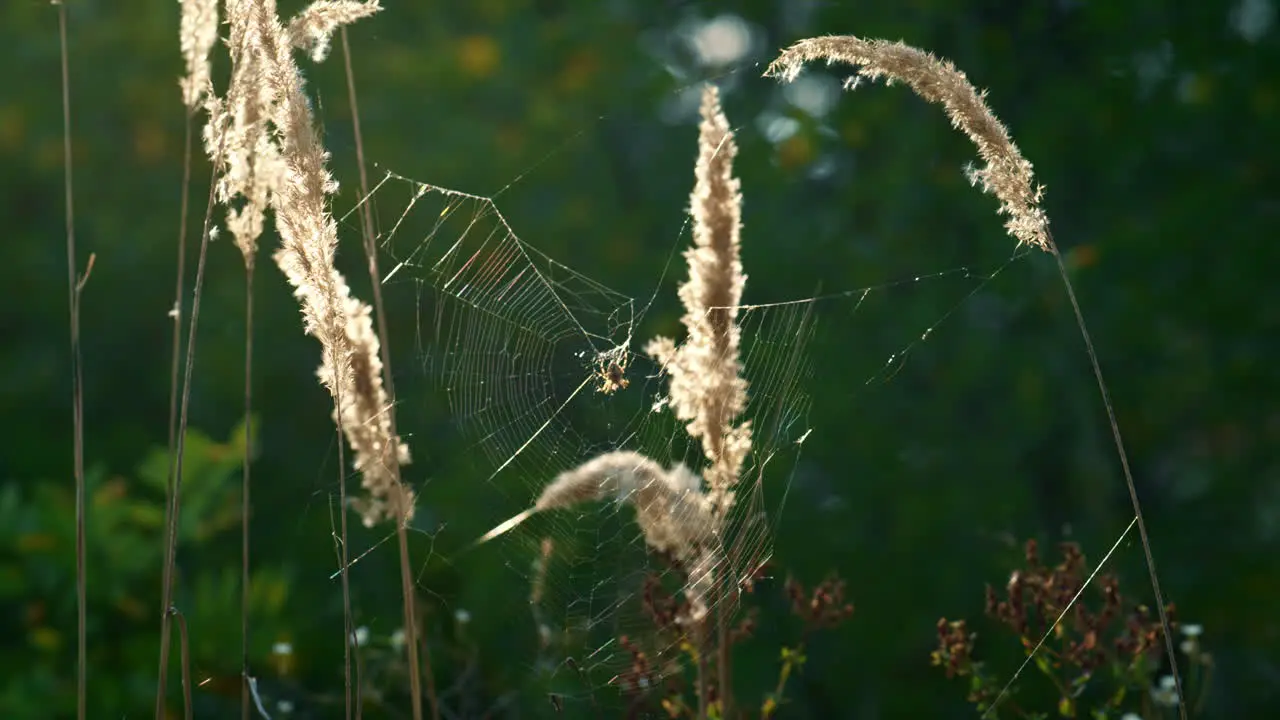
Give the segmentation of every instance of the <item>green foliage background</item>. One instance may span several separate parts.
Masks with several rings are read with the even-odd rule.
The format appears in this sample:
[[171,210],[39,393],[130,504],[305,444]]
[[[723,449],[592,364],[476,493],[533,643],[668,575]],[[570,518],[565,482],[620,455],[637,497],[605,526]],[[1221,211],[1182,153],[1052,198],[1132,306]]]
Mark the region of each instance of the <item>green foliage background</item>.
[[[943,0],[883,3],[483,0],[397,3],[351,31],[369,159],[421,181],[500,198],[500,207],[525,242],[624,293],[647,298],[679,242],[692,174],[694,124],[663,119],[675,91],[715,76],[740,137],[749,302],[871,286],[965,265],[993,267],[1011,254],[990,200],[968,187],[960,170],[972,151],[941,116],[900,88],[859,88],[818,119],[786,104],[777,84],[758,77],[776,50],[799,38],[835,32],[905,40],[952,59],[988,96],[1048,189],[1046,205],[1096,340],[1144,500],[1165,590],[1185,621],[1203,623],[1217,664],[1209,717],[1255,717],[1280,705],[1280,463],[1280,372],[1280,254],[1273,233],[1280,216],[1280,36],[1274,28],[1250,41],[1231,28],[1233,6],[1217,3],[1019,3]],[[835,570],[848,580],[855,618],[814,645],[782,711],[793,717],[967,717],[962,691],[927,665],[938,616],[981,615],[983,583],[1001,584],[1018,554],[1016,538],[1076,539],[1097,559],[1131,518],[1108,427],[1065,296],[1049,257],[1021,259],[969,298],[967,285],[926,282],[877,294],[845,323],[826,322],[816,339],[813,429],[777,529],[776,562],[809,581]],[[182,156],[176,3],[72,1],[70,37],[77,215],[81,256],[97,253],[83,316],[89,480],[90,695],[94,718],[148,713],[158,645],[159,566],[173,277]],[[74,539],[56,13],[45,2],[18,0],[0,8],[0,225],[8,231],[0,256],[0,384],[5,440],[0,468],[0,585],[4,647],[0,707],[5,717],[64,716],[74,705]],[[330,532],[338,468],[327,396],[314,380],[318,346],[301,334],[296,306],[264,249],[257,280],[257,457],[254,465],[255,665],[267,695],[292,702],[299,717],[335,717],[341,693],[341,609]],[[531,675],[533,635],[524,589],[503,566],[517,551],[457,555],[495,520],[494,489],[457,457],[444,408],[429,403],[415,340],[416,293],[409,284],[392,288],[392,346],[421,505],[413,544],[441,688],[473,669],[466,691],[478,712],[500,697],[536,716],[553,710]],[[222,240],[212,245],[196,365],[178,603],[191,628],[201,716],[225,717],[234,709],[238,652],[238,496],[244,284],[239,252]],[[321,66],[304,65],[342,188],[334,206],[342,213],[355,201],[354,147],[339,55]],[[759,44],[741,66],[701,75],[674,31],[724,12],[751,22]],[[394,543],[373,551],[354,570],[356,619],[381,643],[400,625]],[[766,612],[758,642],[742,654],[739,697],[761,697],[776,676],[782,621]],[[678,317],[671,276],[637,336],[670,330]],[[345,223],[341,261],[360,296],[369,297],[354,223]],[[1129,543],[1117,559],[1129,594],[1147,597],[1140,555]],[[793,116],[801,129],[785,142],[770,142],[757,120],[768,110]],[[884,361],[953,308],[958,309],[890,375]],[[370,663],[396,699],[396,662],[372,650]],[[1019,650],[992,632],[987,650],[1011,672]],[[192,207],[203,208],[209,166],[196,162]],[[351,545],[367,550],[384,536],[359,529]],[[289,664],[269,652],[276,641],[294,645]],[[505,502],[524,502],[518,483]]]

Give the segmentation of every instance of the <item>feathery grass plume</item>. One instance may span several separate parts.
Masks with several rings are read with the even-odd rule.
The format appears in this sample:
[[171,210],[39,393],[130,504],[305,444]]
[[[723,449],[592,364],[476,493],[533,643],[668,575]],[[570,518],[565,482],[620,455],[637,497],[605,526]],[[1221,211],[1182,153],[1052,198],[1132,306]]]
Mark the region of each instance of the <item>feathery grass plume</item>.
[[263,231],[265,213],[272,200],[272,193],[284,180],[285,168],[276,139],[272,136],[265,113],[272,102],[271,91],[260,84],[264,59],[259,55],[256,23],[236,21],[260,10],[244,0],[232,0],[227,4],[230,16],[228,46],[233,61],[230,83],[224,99],[209,93],[204,104],[208,119],[204,132],[205,151],[220,169],[215,186],[216,199],[227,208],[226,225],[243,257],[247,268],[254,267],[258,239]]
[[1046,214],[1039,206],[1043,188],[1034,183],[1032,165],[1022,155],[1003,126],[965,75],[951,63],[905,43],[846,36],[826,36],[799,41],[785,50],[766,70],[765,75],[793,81],[806,62],[819,59],[844,62],[857,66],[858,75],[873,81],[885,76],[887,82],[902,81],[924,100],[943,106],[953,125],[964,132],[975,145],[986,167],[968,170],[969,181],[995,196],[1001,201],[1000,212],[1008,217],[1005,228],[1019,242],[1051,252],[1053,247]]
[[735,320],[746,279],[740,259],[741,193],[731,168],[738,148],[720,104],[717,89],[709,84],[703,93],[694,190],[690,196],[694,246],[683,253],[689,265],[689,279],[678,291],[686,311],[682,319],[688,338],[679,346],[670,338],[656,337],[647,344],[645,351],[663,365],[670,378],[669,401],[677,418],[686,422],[688,435],[701,440],[704,453],[711,464],[705,471],[709,498],[716,515],[721,518],[733,504],[732,488],[737,482],[744,459],[751,449],[750,422],[734,423],[746,406],[747,390],[739,355],[740,331]]
[[377,4],[357,0],[316,0],[290,21],[287,30],[289,40],[293,47],[306,51],[314,62],[322,62],[328,55],[332,35],[340,28],[370,14],[371,8]]
[[669,554],[689,575],[684,592],[689,603],[688,620],[700,620],[706,615],[715,566],[714,519],[710,502],[702,487],[702,479],[681,463],[665,469],[656,461],[634,451],[615,451],[600,455],[570,470],[561,473],[545,487],[532,507],[496,526],[476,542],[483,543],[509,531],[536,513],[568,508],[585,503],[609,500],[633,505],[637,522],[648,545],[658,552]]
[[318,339],[325,351],[317,376],[335,399],[334,416],[355,454],[354,465],[368,494],[359,505],[366,526],[385,520],[407,521],[413,516],[413,492],[401,484],[392,468],[409,462],[408,447],[390,431],[390,404],[381,379],[382,363],[368,305],[351,296],[348,285],[334,265],[338,234],[326,197],[338,187],[325,166],[328,158],[315,131],[310,104],[303,91],[303,79],[291,56],[295,39],[314,50],[327,43],[326,36],[342,24],[380,11],[378,2],[321,2],[304,11],[286,29],[279,22],[273,0],[227,0],[234,58],[241,76],[225,99],[210,102],[211,121],[206,132],[206,148],[228,148],[220,159],[226,166],[219,190],[227,199],[239,194],[248,199],[242,211],[234,214],[246,237],[253,236],[262,203],[272,207],[282,244],[273,257],[294,287],[302,309],[305,331]]
[[[309,103],[303,92],[303,79],[291,57],[291,44],[275,17],[258,16],[260,27],[272,29],[266,49],[274,50],[276,60],[266,82],[278,93],[271,120],[278,132],[290,182],[285,182],[274,195],[275,221],[283,243],[273,257],[293,285],[303,307],[304,327],[328,349],[317,375],[338,401],[334,414],[355,454],[354,467],[362,476],[362,486],[368,493],[360,508],[367,527],[383,520],[410,521],[414,509],[412,491],[400,483],[392,467],[409,463],[408,446],[390,432],[390,415],[393,411],[383,386],[379,341],[373,328],[370,306],[351,296],[344,277],[334,268],[337,234],[326,196],[338,187],[324,166],[328,156],[315,131]],[[334,12],[302,13],[287,36],[310,37],[318,47],[320,38],[344,24],[381,10],[377,0],[357,4],[344,3]]]
[[560,474],[544,488],[533,508],[538,511],[567,508],[580,503],[612,499],[634,505],[637,523],[643,531],[647,543],[657,551],[671,554],[678,560],[685,561],[697,547],[710,539],[709,506],[701,490],[702,479],[681,463],[665,470],[656,461],[632,451],[617,451],[601,455],[573,469]]
[[689,575],[683,592],[688,603],[687,620],[697,622],[707,615],[717,555],[714,551],[714,525],[711,505],[707,495],[702,492],[702,479],[681,463],[665,469],[656,461],[632,451],[617,451],[601,455],[571,470],[561,473],[542,492],[534,506],[535,511],[569,508],[580,503],[612,499],[630,504],[635,508],[637,525],[641,528],[647,544],[658,552],[669,554]]
[[184,105],[190,110],[195,110],[211,89],[211,70],[209,54],[217,37],[218,13],[217,8],[218,0],[181,0],[180,47],[187,73],[180,81]]

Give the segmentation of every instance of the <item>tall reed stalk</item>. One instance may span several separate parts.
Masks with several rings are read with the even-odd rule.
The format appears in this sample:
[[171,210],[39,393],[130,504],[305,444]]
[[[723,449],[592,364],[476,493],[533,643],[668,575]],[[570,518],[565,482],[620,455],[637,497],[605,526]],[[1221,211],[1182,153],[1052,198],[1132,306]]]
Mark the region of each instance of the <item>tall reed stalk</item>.
[[[1034,182],[1032,167],[1012,141],[1007,131],[966,76],[951,63],[904,43],[848,36],[829,36],[801,40],[785,50],[769,67],[765,74],[792,81],[808,61],[844,62],[855,66],[857,76],[873,81],[881,78],[906,84],[922,99],[942,106],[954,126],[971,139],[986,166],[969,171],[970,182],[1001,200],[1000,213],[1007,217],[1006,229],[1019,243],[1039,248],[1053,256],[1073,310],[1107,416],[1137,526],[1164,637],[1165,650],[1178,697],[1178,716],[1187,719],[1186,703],[1170,623],[1143,514],[1127,454],[1106,383],[1071,280],[1049,227],[1047,215],[1040,205],[1044,190]],[[987,712],[989,717],[1040,647],[1035,648]]]
[[69,58],[67,34],[68,16],[66,3],[57,0],[59,31],[59,49],[61,69],[61,92],[63,125],[65,236],[72,378],[73,422],[73,473],[75,486],[77,645],[77,719],[85,720],[87,709],[87,575],[85,552],[86,520],[86,481],[84,469],[84,390],[80,333],[80,307],[81,295],[93,266],[92,254],[83,276],[79,276],[75,235]]

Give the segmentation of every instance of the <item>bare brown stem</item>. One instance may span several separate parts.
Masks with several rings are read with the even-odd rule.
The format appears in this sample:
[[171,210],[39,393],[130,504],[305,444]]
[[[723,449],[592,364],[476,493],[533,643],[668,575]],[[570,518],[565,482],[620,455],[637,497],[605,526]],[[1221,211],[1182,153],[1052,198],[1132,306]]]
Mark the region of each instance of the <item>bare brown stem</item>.
[[[346,479],[345,474],[345,441],[340,423],[336,430],[337,436],[339,488],[339,537],[336,549],[338,557],[343,606],[344,648],[344,681],[345,717],[349,720],[353,717],[353,688],[352,651],[354,643],[354,630],[351,610],[350,593]],[[335,407],[341,407],[342,399],[340,386],[336,386]]]
[[[400,520],[397,524],[397,532],[400,556],[401,583],[404,611],[406,642],[410,674],[411,706],[414,720],[422,720],[422,699],[418,652],[418,639],[413,586],[409,557],[407,534],[404,522]],[[433,717],[438,718],[436,699],[433,690],[432,699]],[[434,680],[429,685],[434,691]]]
[[241,509],[242,541],[241,614],[242,648],[241,720],[248,720],[250,716],[249,661],[250,636],[249,630],[250,576],[249,570],[250,556],[250,519],[251,461],[253,452],[252,399],[252,378],[254,298],[253,283],[255,263],[246,262],[246,275],[244,398],[245,438],[244,456],[242,464],[242,498]]
[[73,469],[75,486],[77,621],[77,719],[85,720],[87,711],[87,585],[85,549],[86,527],[86,483],[83,458],[84,428],[82,358],[80,344],[80,301],[82,290],[92,268],[92,256],[83,277],[78,278],[74,221],[73,167],[71,132],[69,61],[67,34],[68,15],[65,3],[58,1],[59,39],[60,46],[65,198],[65,232],[73,393]]
[[190,668],[190,661],[189,638],[185,617],[175,608],[171,608],[169,615],[176,616],[179,628],[181,673],[184,702],[184,720],[193,720],[193,707],[192,686]]
[[[351,111],[361,191],[360,213],[363,240],[373,294],[373,304],[380,340],[380,351],[383,369],[383,383],[392,408],[395,403],[395,397],[385,307],[381,291],[381,278],[378,268],[374,223],[371,206],[368,202],[369,190],[355,82],[347,31],[344,26],[340,31],[349,101]],[[405,522],[400,520],[397,525],[405,627],[414,720],[422,720],[420,679],[424,670],[419,667],[417,645],[415,600]],[[425,668],[429,701],[433,720],[439,720],[439,710],[429,658]],[[392,462],[392,473],[397,484],[402,482],[399,462]],[[390,436],[398,437],[394,411],[390,414]]]
[[181,347],[182,307],[185,277],[185,238],[189,209],[189,200],[194,112],[189,109],[185,114],[183,164],[180,200],[180,212],[177,245],[174,302],[171,312],[173,322],[170,379],[169,415],[168,420],[168,455],[170,459],[167,492],[171,493],[176,441]]
[[217,176],[215,168],[211,173],[209,194],[201,236],[201,242],[193,291],[193,297],[186,351],[184,377],[181,396],[178,427],[175,440],[173,481],[166,514],[164,566],[162,573],[162,608],[160,656],[155,705],[155,720],[164,720],[170,647],[173,576],[179,519],[183,455],[195,358],[198,323],[214,202],[214,184]]

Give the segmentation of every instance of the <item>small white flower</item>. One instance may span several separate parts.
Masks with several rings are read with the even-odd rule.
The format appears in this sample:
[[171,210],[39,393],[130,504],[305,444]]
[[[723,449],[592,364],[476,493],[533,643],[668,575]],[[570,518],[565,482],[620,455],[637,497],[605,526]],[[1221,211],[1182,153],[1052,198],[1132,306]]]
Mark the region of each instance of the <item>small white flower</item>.
[[273,644],[272,649],[272,653],[276,655],[282,655],[284,656],[291,655],[293,651],[292,644],[286,641],[280,641]]
[[403,648],[405,644],[405,633],[402,628],[398,628],[390,635],[389,643],[393,649],[397,650],[397,651]]
[[455,622],[461,625],[465,625],[469,623],[471,619],[470,613],[464,609],[460,608],[455,611],[454,616]]
[[1196,638],[1203,634],[1203,627],[1198,624],[1189,624],[1182,627],[1182,633],[1185,637],[1192,638]]
[[1179,699],[1176,689],[1176,681],[1172,675],[1167,675],[1160,678],[1158,687],[1151,688],[1151,695],[1154,702],[1159,705],[1166,707],[1177,707]]
[[276,707],[279,712],[283,714],[290,714],[294,711],[294,706],[292,702],[288,700],[281,700],[277,702]]
[[369,629],[365,626],[359,626],[353,633],[354,644],[358,647],[363,647],[368,644],[369,634]]
[[1141,716],[1135,713],[1129,712],[1123,715],[1120,720],[1142,720]]

